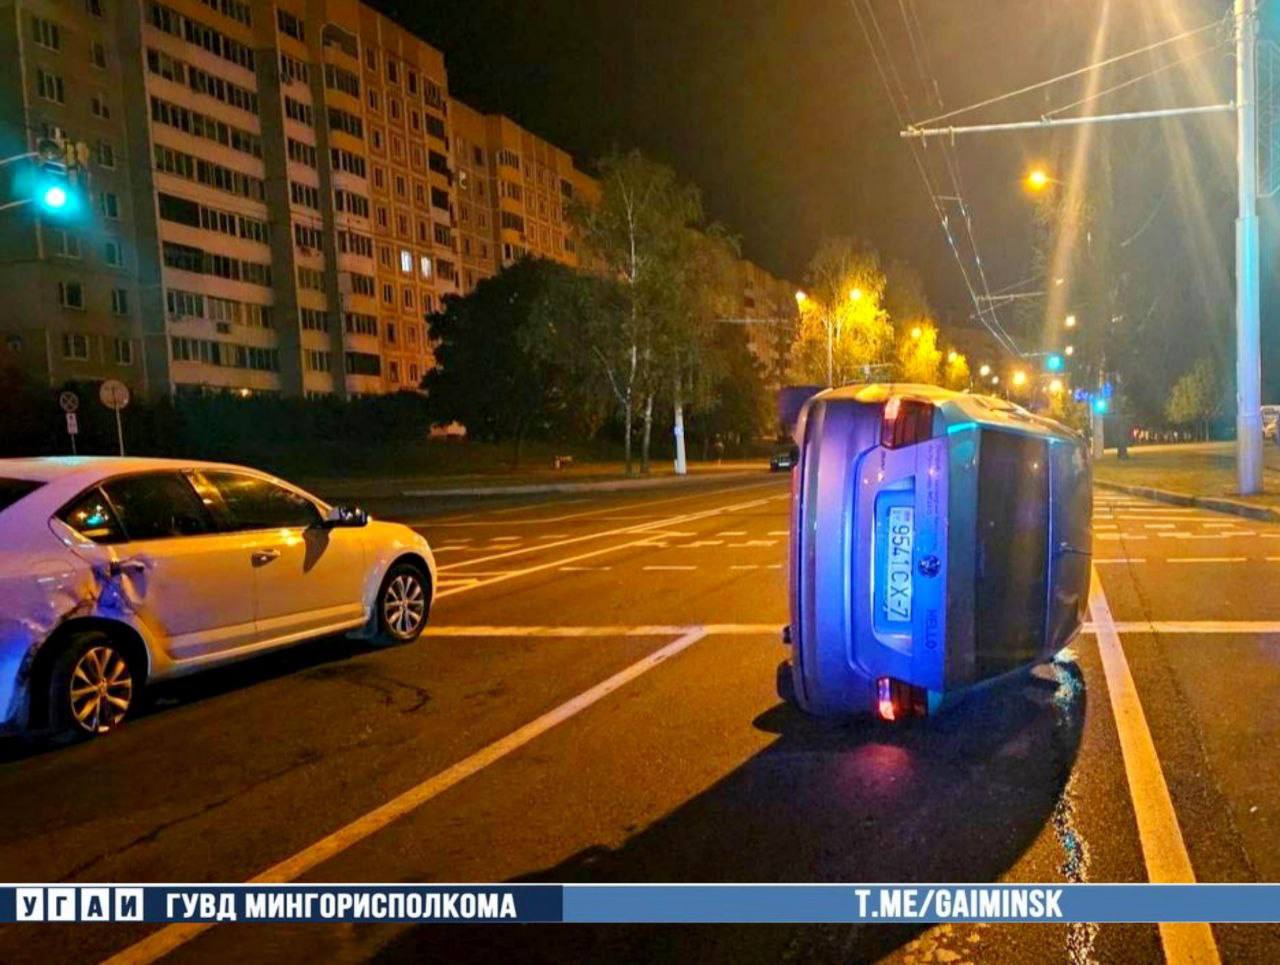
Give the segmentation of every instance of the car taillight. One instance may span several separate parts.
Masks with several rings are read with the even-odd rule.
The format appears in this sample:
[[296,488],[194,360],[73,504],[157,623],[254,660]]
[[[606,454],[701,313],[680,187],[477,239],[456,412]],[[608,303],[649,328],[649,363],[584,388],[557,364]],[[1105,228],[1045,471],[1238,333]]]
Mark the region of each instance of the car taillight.
[[881,677],[876,680],[876,711],[881,720],[894,721],[910,717],[923,717],[928,715],[928,695],[924,689],[890,677]]
[[932,403],[893,395],[884,405],[881,438],[881,444],[886,448],[894,449],[912,445],[930,439],[932,434],[934,408]]

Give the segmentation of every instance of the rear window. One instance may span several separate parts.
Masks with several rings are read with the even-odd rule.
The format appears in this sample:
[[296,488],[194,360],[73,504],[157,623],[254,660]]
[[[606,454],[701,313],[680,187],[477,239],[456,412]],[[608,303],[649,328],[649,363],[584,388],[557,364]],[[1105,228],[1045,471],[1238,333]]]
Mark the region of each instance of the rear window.
[[1047,442],[1042,438],[987,429],[980,442],[976,547],[976,662],[983,676],[1012,669],[1035,658],[1043,643],[1046,625],[1048,565],[1049,481]]
[[40,487],[43,483],[34,481],[0,477],[0,512],[4,510]]

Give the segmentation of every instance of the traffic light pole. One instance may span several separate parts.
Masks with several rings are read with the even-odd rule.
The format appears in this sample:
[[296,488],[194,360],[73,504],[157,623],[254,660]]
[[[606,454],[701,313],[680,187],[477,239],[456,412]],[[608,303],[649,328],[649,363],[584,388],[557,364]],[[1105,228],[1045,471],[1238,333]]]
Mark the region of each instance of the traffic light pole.
[[1261,420],[1259,252],[1259,229],[1257,213],[1256,130],[1256,60],[1257,33],[1256,0],[1235,0],[1238,215],[1236,223],[1237,453],[1237,484],[1240,495],[1251,495],[1262,491],[1263,465],[1263,438]]

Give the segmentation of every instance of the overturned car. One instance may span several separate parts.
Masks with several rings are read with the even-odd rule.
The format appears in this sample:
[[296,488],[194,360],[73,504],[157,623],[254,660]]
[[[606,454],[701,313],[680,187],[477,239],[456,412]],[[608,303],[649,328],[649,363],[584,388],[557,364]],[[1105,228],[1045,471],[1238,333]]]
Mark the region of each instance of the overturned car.
[[779,668],[779,693],[817,715],[875,714],[889,720],[932,713],[960,690],[1051,657],[1078,634],[1086,608],[1090,575],[1091,471],[1084,439],[1067,427],[1001,399],[909,384],[868,384],[828,390],[809,400],[795,429],[800,458],[794,471],[790,559],[789,661]]

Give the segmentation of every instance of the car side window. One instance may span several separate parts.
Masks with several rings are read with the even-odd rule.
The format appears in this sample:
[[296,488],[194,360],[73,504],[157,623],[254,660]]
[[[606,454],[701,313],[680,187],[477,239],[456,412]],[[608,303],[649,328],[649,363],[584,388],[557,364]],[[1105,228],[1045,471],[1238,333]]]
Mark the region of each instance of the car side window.
[[133,541],[200,535],[214,531],[213,521],[207,509],[184,476],[173,471],[126,476],[108,481],[102,485],[127,539]]
[[100,488],[95,487],[78,497],[57,514],[57,518],[69,526],[83,537],[99,544],[111,544],[124,542],[124,533],[110,504]]
[[222,471],[202,471],[203,478],[218,490],[229,516],[231,529],[242,530],[307,527],[320,522],[320,513],[312,502],[299,494],[264,479],[239,473]]

